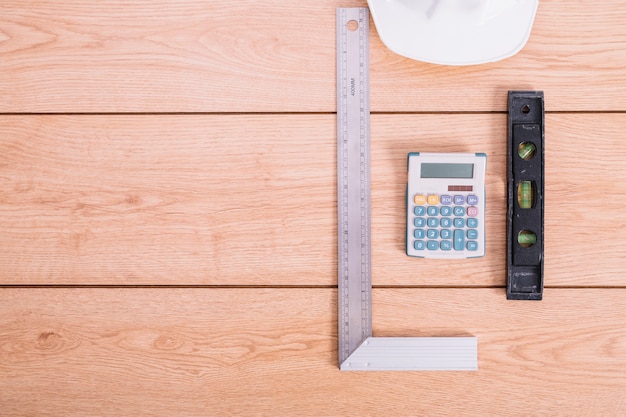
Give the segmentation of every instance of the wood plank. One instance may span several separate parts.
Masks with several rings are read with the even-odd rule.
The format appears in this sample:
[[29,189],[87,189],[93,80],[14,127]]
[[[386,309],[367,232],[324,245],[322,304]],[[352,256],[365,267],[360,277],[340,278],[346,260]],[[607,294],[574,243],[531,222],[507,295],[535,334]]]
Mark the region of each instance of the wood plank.
[[[336,189],[334,116],[330,115],[188,115],[164,116],[0,116],[0,154],[0,284],[207,285],[336,285]],[[505,116],[500,114],[450,115],[374,115],[372,119],[372,206],[373,272],[375,285],[505,285]],[[626,247],[617,244],[626,225],[626,172],[621,168],[626,155],[622,142],[626,121],[622,114],[549,114],[546,123],[546,286],[625,286]],[[409,258],[404,254],[406,154],[411,151],[459,151],[488,153],[487,210],[488,226],[487,257],[447,262]]]
[[[327,112],[335,110],[335,7],[366,6],[366,1],[327,0],[294,3],[286,0],[204,2],[199,0],[173,1],[68,0],[61,2],[49,0],[34,2],[3,1],[0,10],[0,112]],[[465,67],[438,66],[405,59],[389,51],[380,41],[374,27],[371,34],[372,111],[501,111],[506,109],[506,91],[510,89],[543,89],[546,93],[547,109],[551,111],[606,110],[626,110],[626,86],[622,69],[626,66],[626,3],[620,0],[605,0],[600,8],[595,1],[564,2],[557,0],[542,0],[531,37],[525,48],[515,57],[493,64]]]
[[597,2],[586,0],[573,3],[560,0],[541,0],[529,41],[516,56],[496,63],[465,67],[449,67],[418,63],[400,57],[383,47],[377,35],[372,38],[371,46],[372,111],[433,111],[446,112],[458,110],[471,111],[507,110],[507,90],[544,90],[546,99],[546,111],[601,111],[626,109],[626,86],[622,69],[626,60],[626,3],[619,0],[605,1],[600,8]]
[[479,371],[470,372],[341,373],[336,365],[336,290],[326,289],[18,289],[4,288],[0,290],[0,398],[4,416],[33,415],[98,416],[139,415],[441,415],[624,415],[626,408],[623,392],[626,388],[626,336],[622,313],[626,308],[626,289],[548,289],[543,302],[506,302],[503,289],[379,289],[374,291],[375,333],[382,335],[477,335],[479,342]]
[[2,282],[6,283],[61,284],[297,284],[330,284],[336,275],[336,257],[334,129],[331,116],[296,117],[282,116],[153,116],[61,117],[3,117],[1,124],[5,139],[0,146],[5,158],[1,173]]
[[[506,115],[374,115],[372,119],[372,247],[373,280],[375,285],[505,285],[506,209]],[[546,190],[545,211],[545,284],[559,286],[624,286],[626,282],[623,272],[626,268],[626,246],[618,244],[622,239],[620,234],[626,227],[626,173],[623,168],[626,153],[622,145],[626,119],[623,114],[548,114],[546,118],[545,161]],[[406,154],[411,151],[430,152],[487,152],[487,253],[484,258],[442,263],[438,260],[418,260],[404,256],[405,206],[398,203],[406,198]]]

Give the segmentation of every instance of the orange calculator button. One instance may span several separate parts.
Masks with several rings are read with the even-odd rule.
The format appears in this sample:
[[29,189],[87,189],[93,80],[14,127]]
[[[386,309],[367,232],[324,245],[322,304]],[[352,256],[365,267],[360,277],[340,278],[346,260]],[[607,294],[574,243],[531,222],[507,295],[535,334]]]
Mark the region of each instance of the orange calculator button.
[[438,205],[439,203],[439,197],[438,195],[434,195],[430,194],[432,195],[428,195],[427,200],[428,204],[431,205]]
[[426,204],[426,196],[421,194],[416,194],[414,197],[414,203],[417,205],[422,205]]

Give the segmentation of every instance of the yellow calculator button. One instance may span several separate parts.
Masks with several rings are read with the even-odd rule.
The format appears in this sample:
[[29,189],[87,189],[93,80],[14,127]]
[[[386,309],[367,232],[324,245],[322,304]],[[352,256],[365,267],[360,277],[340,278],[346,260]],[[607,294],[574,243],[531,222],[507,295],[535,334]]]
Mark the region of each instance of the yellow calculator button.
[[428,195],[427,200],[428,204],[431,205],[435,205],[439,204],[439,196],[437,195]]
[[416,194],[414,197],[414,203],[417,205],[424,205],[426,202],[426,196],[421,194]]

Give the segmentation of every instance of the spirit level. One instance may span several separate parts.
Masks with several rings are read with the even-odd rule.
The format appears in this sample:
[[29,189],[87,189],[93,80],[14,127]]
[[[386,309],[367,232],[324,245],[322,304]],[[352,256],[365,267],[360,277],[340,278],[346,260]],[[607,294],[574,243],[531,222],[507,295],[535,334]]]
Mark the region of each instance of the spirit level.
[[544,96],[542,91],[508,91],[508,181],[507,250],[507,299],[524,300],[541,300],[543,291],[544,251],[543,245],[544,235]]

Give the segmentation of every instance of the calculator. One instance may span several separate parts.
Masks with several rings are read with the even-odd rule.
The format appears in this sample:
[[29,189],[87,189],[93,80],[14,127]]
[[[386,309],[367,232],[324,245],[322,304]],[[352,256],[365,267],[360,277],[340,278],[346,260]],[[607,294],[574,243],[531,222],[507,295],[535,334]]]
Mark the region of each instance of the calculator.
[[409,153],[408,160],[406,251],[407,255],[417,257],[447,259],[480,257],[485,255],[485,184],[486,154],[480,153]]

